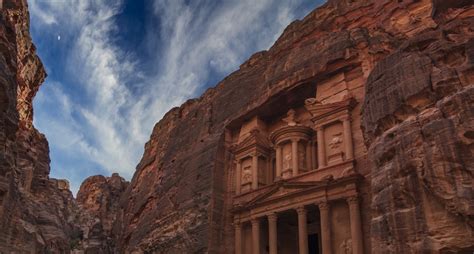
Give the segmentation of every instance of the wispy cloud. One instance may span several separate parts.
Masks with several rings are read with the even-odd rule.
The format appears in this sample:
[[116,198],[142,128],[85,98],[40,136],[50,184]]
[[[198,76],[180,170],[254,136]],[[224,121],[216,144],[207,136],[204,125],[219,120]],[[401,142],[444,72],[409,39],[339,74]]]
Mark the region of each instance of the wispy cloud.
[[[307,13],[315,4],[307,4],[305,0],[281,1],[272,0],[208,1],[159,0],[150,4],[145,26],[145,34],[141,34],[143,41],[139,46],[143,48],[141,54],[122,47],[116,42],[122,28],[117,25],[116,16],[124,10],[124,3],[119,1],[76,0],[64,1],[51,1],[29,0],[32,22],[33,36],[38,45],[39,53],[51,75],[35,101],[36,111],[35,122],[38,128],[46,134],[50,143],[52,162],[52,175],[62,177],[71,176],[72,188],[76,191],[83,178],[92,173],[118,172],[127,178],[131,177],[143,151],[143,146],[149,137],[152,127],[171,107],[179,105],[187,99],[193,97],[235,69],[255,51],[268,48],[291,21]],[[61,42],[53,42],[60,32]]]

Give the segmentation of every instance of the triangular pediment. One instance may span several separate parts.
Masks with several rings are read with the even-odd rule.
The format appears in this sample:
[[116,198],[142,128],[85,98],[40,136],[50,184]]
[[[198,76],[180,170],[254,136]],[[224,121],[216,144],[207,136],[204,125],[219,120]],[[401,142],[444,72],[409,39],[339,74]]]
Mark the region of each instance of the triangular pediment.
[[[353,184],[361,180],[362,176],[359,174],[354,173],[335,180],[332,176],[323,178],[317,181],[302,181],[298,179],[284,179],[276,182],[259,190],[255,190],[259,192],[255,197],[250,191],[251,199],[248,199],[235,202],[233,208],[232,207],[233,212],[246,211],[259,207],[263,207],[280,202],[294,201],[294,199],[308,194],[312,195],[318,192],[323,195],[328,189],[339,186],[343,186],[349,184]],[[237,198],[242,200],[242,196]]]
[[264,192],[256,196],[251,200],[247,202],[244,206],[252,206],[257,205],[260,203],[264,203],[268,201],[273,200],[287,196],[291,195],[292,193],[301,191],[310,187],[314,187],[323,186],[327,185],[327,181],[313,181],[309,182],[287,181],[282,181],[275,184],[271,188]]

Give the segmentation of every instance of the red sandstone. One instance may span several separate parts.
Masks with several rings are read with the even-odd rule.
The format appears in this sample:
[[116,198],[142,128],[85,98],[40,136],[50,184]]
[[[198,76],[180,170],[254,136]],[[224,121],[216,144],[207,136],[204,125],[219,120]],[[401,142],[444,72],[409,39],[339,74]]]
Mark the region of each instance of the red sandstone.
[[49,179],[49,161],[47,141],[31,124],[32,114],[31,101],[45,74],[29,37],[26,2],[5,0],[1,11],[0,40],[1,67],[0,109],[0,250],[6,252],[45,252],[160,253],[388,253],[469,253],[474,251],[474,195],[472,184],[474,165],[474,9],[472,1],[414,0],[331,0],[300,21],[293,22],[269,50],[256,53],[236,71],[201,96],[171,110],[156,124],[130,185],[116,175],[110,177],[94,176],[83,182],[77,201],[73,199],[64,180]]

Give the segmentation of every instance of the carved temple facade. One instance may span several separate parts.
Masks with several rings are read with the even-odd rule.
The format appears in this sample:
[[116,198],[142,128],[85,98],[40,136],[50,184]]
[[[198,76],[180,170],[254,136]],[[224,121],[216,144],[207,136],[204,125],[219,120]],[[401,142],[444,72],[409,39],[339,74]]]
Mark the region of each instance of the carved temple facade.
[[255,113],[239,123],[228,128],[228,138],[232,155],[232,177],[233,193],[231,213],[233,217],[235,254],[250,253],[257,254],[264,253],[304,253],[364,253],[364,233],[362,228],[361,201],[360,185],[364,178],[357,170],[357,161],[354,150],[354,133],[361,136],[360,126],[353,123],[353,118],[360,118],[354,109],[358,105],[357,98],[347,88],[342,95],[328,92],[316,92],[316,98],[303,98],[301,103],[290,103],[280,115],[269,115]]

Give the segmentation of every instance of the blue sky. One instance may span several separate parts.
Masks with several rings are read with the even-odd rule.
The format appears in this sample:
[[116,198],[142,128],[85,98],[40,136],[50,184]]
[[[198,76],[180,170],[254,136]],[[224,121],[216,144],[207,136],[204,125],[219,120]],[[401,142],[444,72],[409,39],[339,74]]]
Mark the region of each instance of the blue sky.
[[239,65],[255,52],[269,48],[291,21],[303,18],[322,1],[298,0],[229,0],[225,1],[189,0],[130,0],[126,1],[76,0],[28,0],[31,19],[31,33],[39,55],[44,63],[48,77],[34,100],[35,126],[47,136],[50,145],[51,167],[51,177],[69,179],[74,194],[86,177],[98,174],[109,175],[113,172],[117,172],[127,179],[131,178],[142,155],[145,142],[149,139],[153,126],[170,109],[181,104],[187,99],[198,96],[207,88],[214,85],[230,73],[238,69]]

